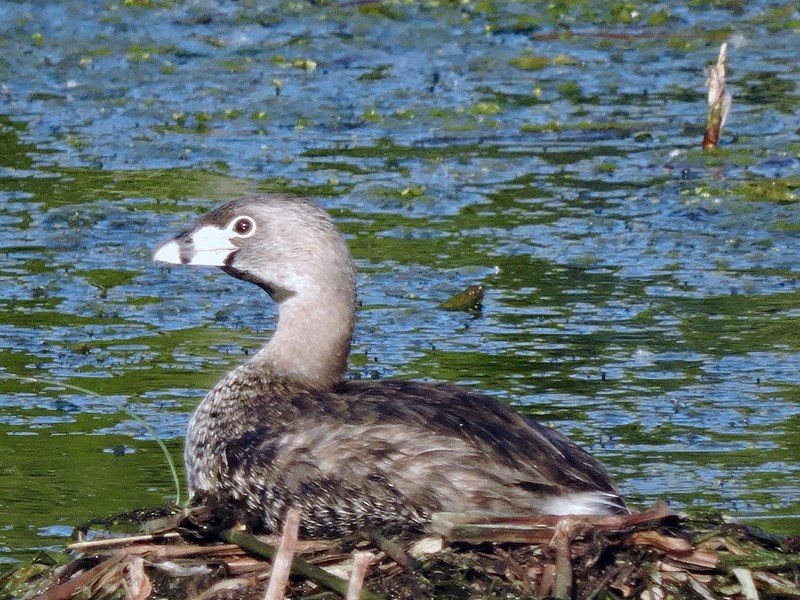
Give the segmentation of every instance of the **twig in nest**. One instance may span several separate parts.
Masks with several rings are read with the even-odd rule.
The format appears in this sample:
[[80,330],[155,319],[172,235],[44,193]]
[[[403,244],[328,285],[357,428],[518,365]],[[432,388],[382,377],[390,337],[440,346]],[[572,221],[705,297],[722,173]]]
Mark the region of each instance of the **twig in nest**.
[[403,549],[401,545],[394,540],[387,538],[380,532],[376,530],[369,530],[367,534],[369,541],[376,547],[385,553],[391,559],[406,571],[414,571],[419,570],[419,563]]
[[67,546],[68,550],[86,553],[102,550],[107,550],[119,547],[126,547],[135,544],[141,544],[145,542],[163,542],[180,539],[180,534],[176,532],[166,532],[168,533],[156,535],[150,534],[129,536],[120,538],[110,538],[85,541],[71,543]]
[[[528,517],[506,517],[481,513],[448,513],[443,512],[434,514],[429,530],[442,535],[449,541],[463,541],[473,543],[481,542],[542,544],[549,543],[552,539],[557,527],[564,517],[549,515],[536,515]],[[644,512],[627,515],[586,515],[571,517],[575,520],[601,531],[617,531],[645,527],[678,519],[677,515],[664,503],[658,503],[651,509]]]
[[42,593],[36,596],[37,600],[68,600],[72,598],[83,588],[88,587],[98,578],[102,576],[113,567],[122,563],[124,558],[123,554],[119,553],[110,557],[91,568],[64,582],[49,588]]
[[150,596],[152,592],[152,584],[145,570],[144,558],[137,556],[132,556],[128,562],[127,569],[128,577],[122,581],[126,594],[126,598],[130,600],[147,600]]
[[359,600],[366,571],[374,556],[371,552],[355,552],[353,556],[353,569],[350,576],[346,600]]
[[300,511],[295,508],[290,508],[287,513],[279,546],[273,562],[272,571],[266,592],[263,600],[282,600],[290,574],[295,547],[297,543],[300,518]]
[[[303,560],[295,557],[292,563],[291,573],[307,579],[324,588],[338,593],[343,596],[347,595],[348,581],[335,576],[322,569]],[[252,534],[232,528],[228,528],[219,532],[220,539],[229,543],[236,544],[249,553],[265,558],[270,561],[274,561],[276,552],[273,547],[261,541]],[[380,596],[367,590],[362,590],[360,598],[364,600],[383,600]]]
[[573,585],[573,573],[571,561],[571,539],[576,525],[574,521],[568,517],[561,520],[556,526],[551,544],[555,549],[556,553],[555,572],[554,577],[555,577],[552,595],[560,600],[567,600],[572,597]]

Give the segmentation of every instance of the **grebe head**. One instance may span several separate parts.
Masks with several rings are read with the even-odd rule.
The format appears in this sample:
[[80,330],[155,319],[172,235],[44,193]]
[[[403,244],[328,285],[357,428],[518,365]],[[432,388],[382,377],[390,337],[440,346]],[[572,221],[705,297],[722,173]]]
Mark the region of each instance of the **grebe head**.
[[355,276],[351,256],[343,238],[327,213],[310,201],[296,197],[273,195],[258,195],[235,200],[205,215],[194,226],[161,246],[154,254],[154,260],[167,263],[219,267],[232,276],[255,284],[265,290],[279,305],[279,322],[272,339],[250,362],[260,363],[263,368],[314,388],[328,388],[339,381],[346,368],[355,313]]

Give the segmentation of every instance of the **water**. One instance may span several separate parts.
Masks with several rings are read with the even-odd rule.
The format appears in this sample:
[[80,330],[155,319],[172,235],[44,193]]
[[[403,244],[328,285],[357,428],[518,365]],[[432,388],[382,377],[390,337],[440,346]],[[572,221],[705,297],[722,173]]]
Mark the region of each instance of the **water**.
[[[149,262],[152,250],[203,211],[250,191],[289,191],[315,197],[332,212],[346,234],[358,264],[361,305],[350,374],[451,381],[492,392],[575,438],[603,460],[633,505],[644,507],[662,497],[683,510],[716,509],[754,521],[772,531],[800,534],[800,287],[797,280],[798,189],[800,182],[797,45],[799,16],[792,3],[613,5],[597,2],[542,5],[526,2],[344,6],[281,2],[190,2],[0,2],[0,81],[7,85],[0,102],[0,369],[0,509],[0,561],[13,562],[35,548],[61,548],[72,526],[86,519],[174,499],[172,478],[158,447],[143,426],[119,408],[123,403],[156,430],[178,463],[187,417],[207,389],[268,336],[274,310],[259,290],[214,271],[166,268]],[[729,77],[735,104],[721,153],[699,152],[705,113],[704,71],[725,39],[731,40]],[[477,282],[488,288],[483,311],[478,315],[439,310],[441,300]]]

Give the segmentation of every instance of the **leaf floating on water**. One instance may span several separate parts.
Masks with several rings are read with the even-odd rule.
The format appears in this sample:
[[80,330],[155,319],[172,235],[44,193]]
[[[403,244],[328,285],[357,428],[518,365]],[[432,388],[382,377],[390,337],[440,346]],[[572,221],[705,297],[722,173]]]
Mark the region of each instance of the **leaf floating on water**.
[[485,289],[483,285],[471,285],[459,292],[440,304],[440,307],[446,310],[463,311],[477,311],[481,310]]

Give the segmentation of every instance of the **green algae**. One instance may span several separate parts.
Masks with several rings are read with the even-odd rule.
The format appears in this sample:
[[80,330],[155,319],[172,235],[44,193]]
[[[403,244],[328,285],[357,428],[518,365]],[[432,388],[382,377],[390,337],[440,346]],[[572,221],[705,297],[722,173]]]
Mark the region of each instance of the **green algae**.
[[481,308],[485,292],[484,286],[480,285],[470,285],[441,303],[440,307],[446,310],[467,311],[475,311]]
[[540,70],[554,63],[550,57],[533,55],[528,54],[512,59],[511,64],[522,70]]
[[784,203],[794,203],[800,200],[800,179],[791,179],[787,180],[775,179],[755,179],[753,180],[744,182],[734,187],[731,191],[736,196],[749,201],[763,201],[783,204]]

